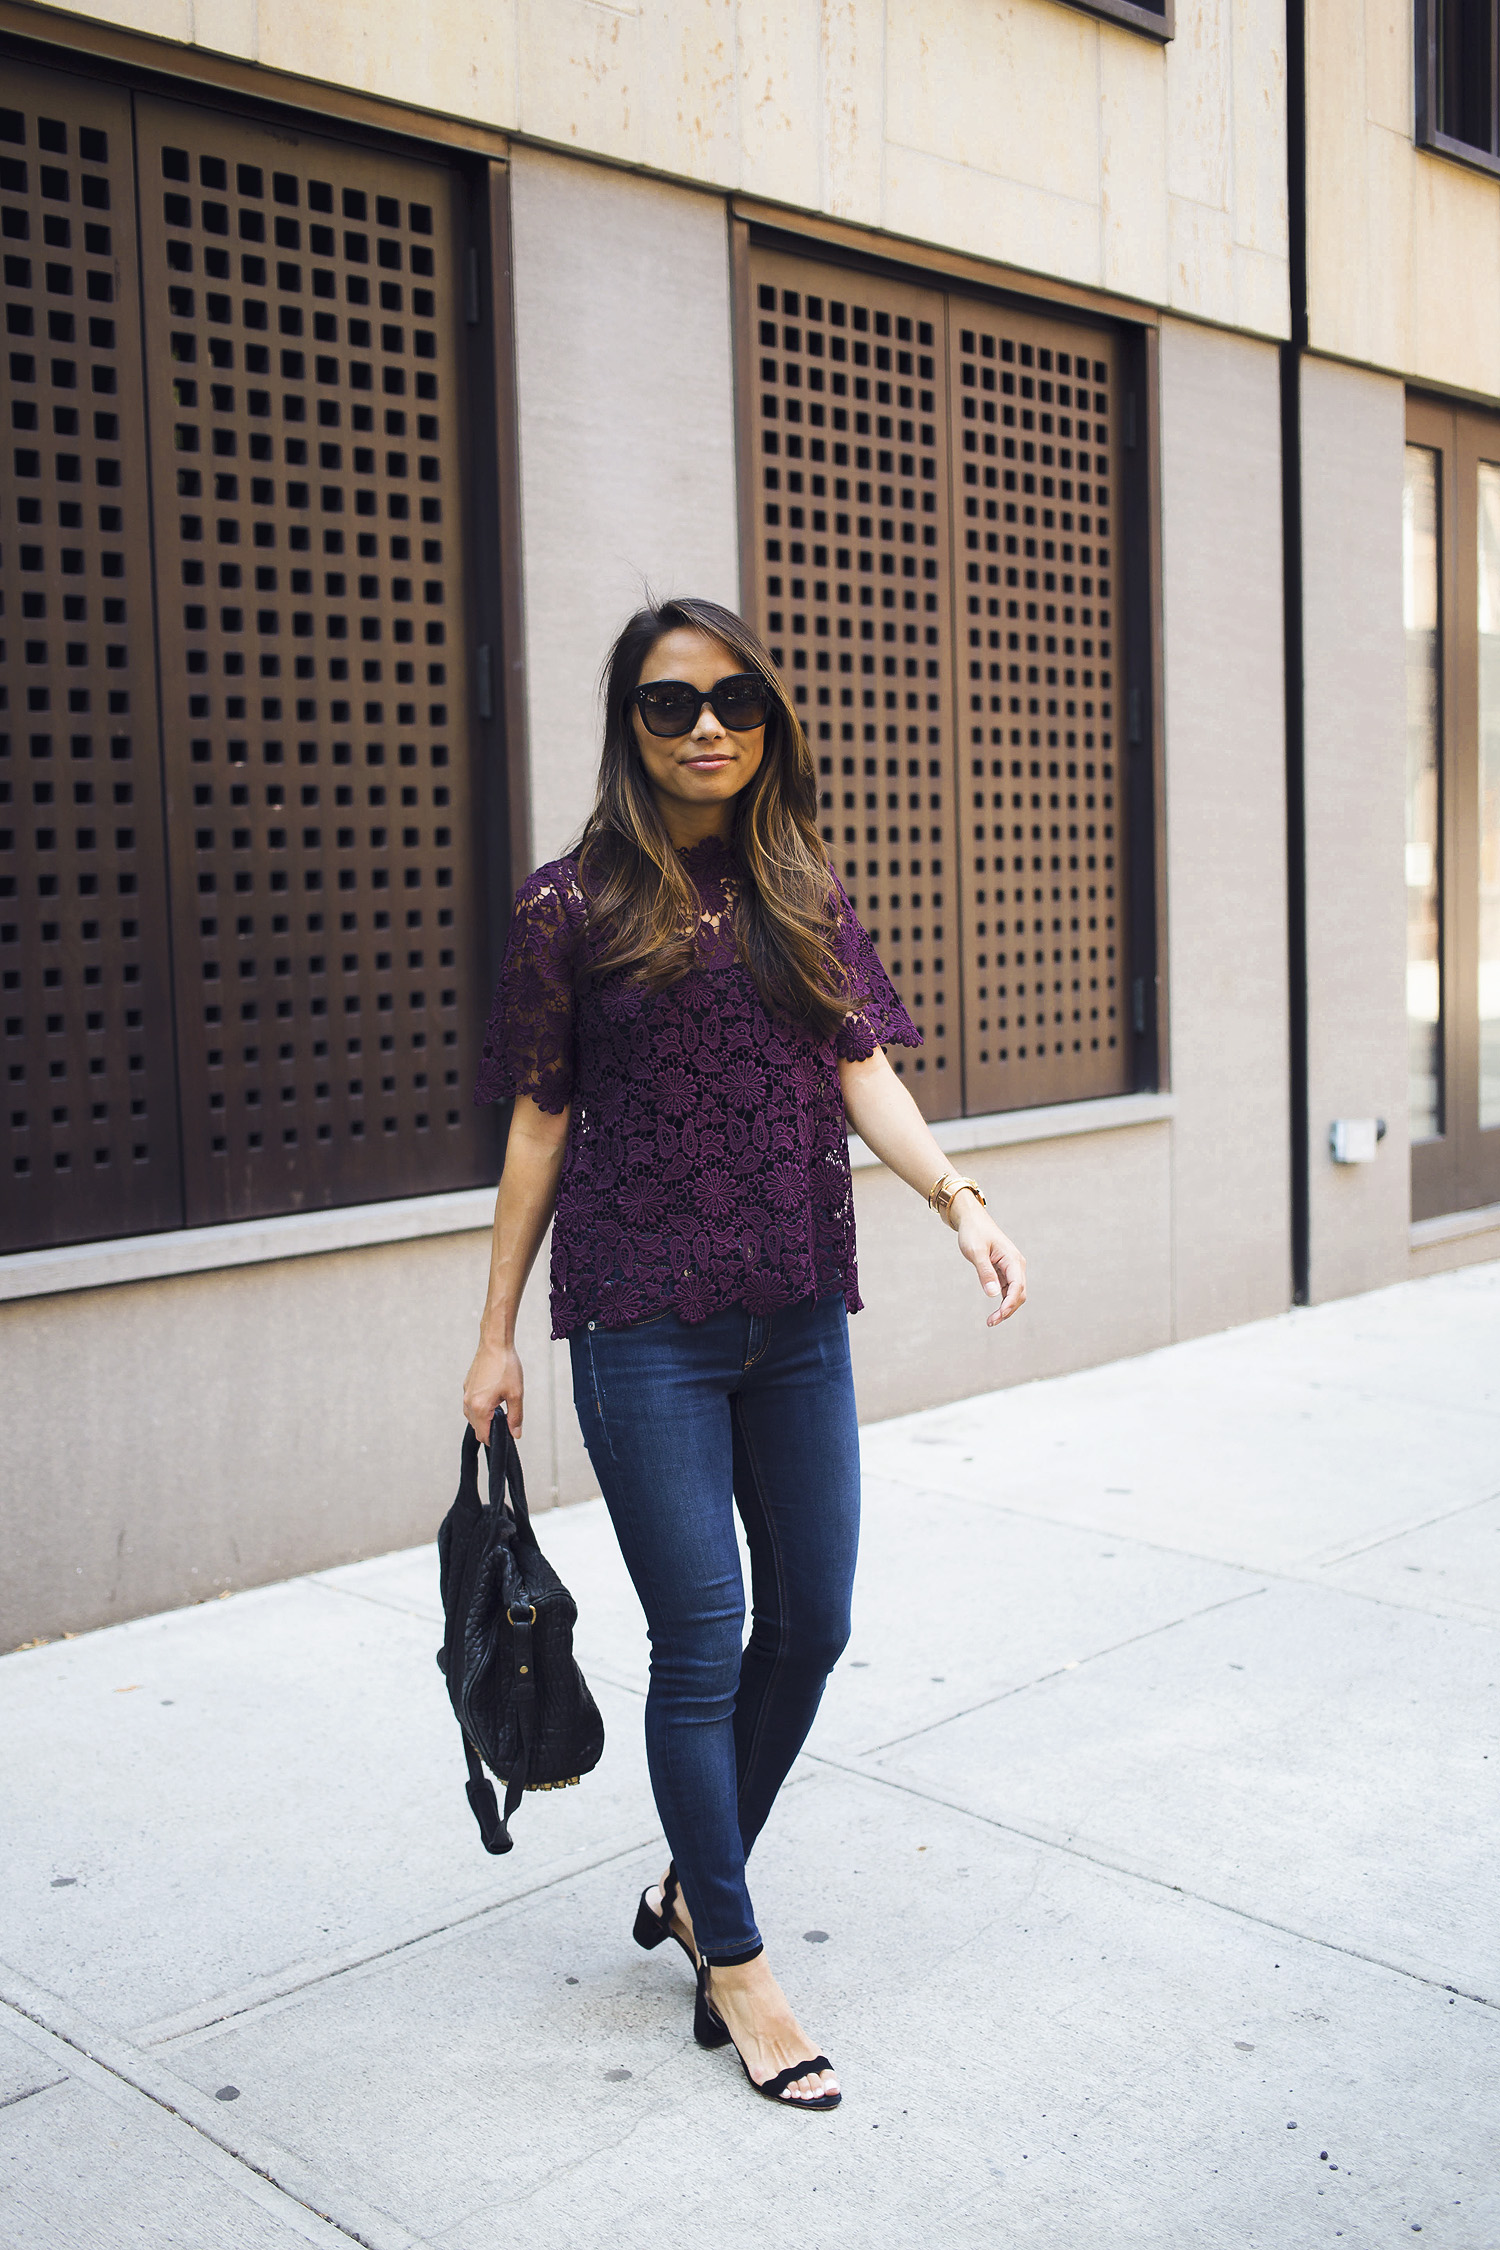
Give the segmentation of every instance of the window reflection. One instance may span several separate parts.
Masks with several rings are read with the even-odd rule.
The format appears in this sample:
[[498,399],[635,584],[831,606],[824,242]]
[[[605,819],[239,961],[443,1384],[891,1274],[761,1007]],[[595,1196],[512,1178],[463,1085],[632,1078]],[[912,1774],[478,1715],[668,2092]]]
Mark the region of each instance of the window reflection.
[[1480,463],[1478,473],[1478,609],[1479,665],[1478,817],[1478,917],[1479,1121],[1481,1129],[1500,1127],[1500,465]]
[[[1406,447],[1403,510],[1403,591],[1407,686],[1406,831],[1408,1071],[1412,1141],[1434,1138],[1443,1132],[1441,1055],[1442,999],[1440,928],[1440,724],[1438,622],[1438,456],[1431,448]],[[1494,706],[1497,750],[1500,754],[1500,674],[1497,670]],[[1500,578],[1492,580],[1500,602]]]

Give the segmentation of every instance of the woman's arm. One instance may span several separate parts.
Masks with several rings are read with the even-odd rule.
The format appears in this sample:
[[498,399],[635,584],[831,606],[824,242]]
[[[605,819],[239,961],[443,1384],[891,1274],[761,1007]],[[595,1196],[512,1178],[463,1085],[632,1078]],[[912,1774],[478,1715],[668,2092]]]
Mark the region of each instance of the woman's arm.
[[[925,1198],[938,1178],[952,1166],[880,1047],[860,1061],[840,1060],[839,1069],[845,1107],[850,1124],[880,1160]],[[960,1251],[974,1267],[986,1294],[1002,1300],[985,1323],[992,1327],[1014,1314],[1025,1301],[1025,1259],[973,1194],[964,1189],[950,1203],[948,1223],[957,1232]]]
[[492,1415],[503,1405],[510,1431],[518,1436],[522,1428],[524,1376],[514,1345],[515,1324],[524,1287],[554,1208],[570,1119],[570,1109],[556,1115],[541,1110],[531,1098],[519,1095],[514,1103],[494,1222],[489,1282],[478,1347],[463,1387],[464,1414],[482,1440],[488,1439]]

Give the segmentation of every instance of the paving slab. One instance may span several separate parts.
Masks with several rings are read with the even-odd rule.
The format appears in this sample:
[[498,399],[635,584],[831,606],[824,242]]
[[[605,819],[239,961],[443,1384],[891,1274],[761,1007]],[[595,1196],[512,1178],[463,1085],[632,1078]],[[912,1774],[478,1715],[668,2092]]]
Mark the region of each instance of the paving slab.
[[819,2250],[1007,2242],[1060,2250],[1088,2243],[1261,2245],[1389,2241],[1419,2224],[1432,2242],[1481,2250],[1500,2224],[1491,2157],[1500,2022],[1493,2012],[1172,1892],[856,1777],[826,1776],[782,1802],[757,1871],[757,1891],[784,1979],[814,2034],[830,2039],[848,2094],[831,2117],[786,2117],[755,2101],[729,2053],[705,2054],[690,2039],[691,1982],[678,1955],[640,1955],[627,1938],[635,1886],[652,1871],[649,1858],[586,1874],[489,1920],[172,2046],[172,2067],[204,2088],[231,2076],[265,2131],[338,2173],[359,2177],[370,2204],[450,2250],[481,2250],[522,2236],[543,2250],[605,2243],[627,2250],[799,2239]]
[[1105,1538],[1070,1524],[1035,1521],[965,1495],[910,1488],[878,1475],[865,1478],[861,1548],[850,1645],[826,1692],[815,1741],[820,1751],[853,1754],[901,1737],[1191,1615],[1252,1595],[1267,1582],[1263,1576],[1121,1538]]
[[63,2043],[15,2031],[0,2008],[0,2239],[8,2250],[280,2250],[311,2242],[335,2250],[350,2238],[212,2144],[175,2116],[77,2056],[63,2069],[47,2052]]
[[0,2018],[0,2111],[42,2089],[60,2083],[68,2074],[53,2058],[38,2055],[34,2047],[22,2041]]
[[872,1768],[951,1801],[1194,1889],[1207,1896],[1500,2002],[1500,1920],[1495,1916],[1494,1821],[1500,1747],[1495,1721],[1500,1674],[1500,1632],[1285,1582],[1252,1598],[1182,1623],[876,1755]]
[[294,1983],[413,1924],[424,1929],[526,1890],[600,1854],[602,1837],[633,1845],[658,1830],[644,1764],[639,1697],[595,1681],[609,1746],[588,1787],[529,1799],[517,1819],[524,1845],[500,1860],[485,1855],[465,1799],[462,1748],[434,1659],[437,1637],[429,1621],[331,1592],[306,1579],[5,1658],[5,1723],[0,1729],[0,1797],[5,1803],[6,1951],[33,1976],[102,2023],[142,2034],[264,1978]]
[[[1130,1360],[908,1416],[865,1431],[864,1458],[871,1474],[907,1485],[960,1492],[1016,1509],[1262,1569],[1296,1571],[1358,1544],[1399,1533],[1500,1493],[1500,1284],[1485,1267],[1375,1296],[1298,1313]],[[1358,1383],[1367,1330],[1378,1344]]]
[[1354,1550],[1325,1560],[1318,1566],[1317,1577],[1331,1586],[1439,1614],[1500,1624],[1500,1498],[1452,1511],[1413,1529],[1359,1544]]

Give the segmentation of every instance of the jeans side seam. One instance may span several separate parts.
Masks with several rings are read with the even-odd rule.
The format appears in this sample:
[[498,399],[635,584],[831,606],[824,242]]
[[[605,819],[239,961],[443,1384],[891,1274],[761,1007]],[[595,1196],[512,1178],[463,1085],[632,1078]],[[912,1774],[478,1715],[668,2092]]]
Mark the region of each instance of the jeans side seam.
[[731,1401],[731,1410],[739,1424],[739,1431],[765,1528],[776,1576],[778,1615],[778,1636],[776,1652],[769,1670],[743,1772],[738,1778],[736,1797],[737,1806],[743,1801],[747,1782],[753,1772],[778,1677],[784,1668],[787,1643],[787,1592],[782,1553],[771,1510],[768,1506],[749,1431],[744,1421],[737,1394]]
[[585,1332],[590,1382],[593,1398],[595,1415],[611,1461],[615,1459],[613,1440],[604,1411],[601,1393],[592,1332],[586,1328]]

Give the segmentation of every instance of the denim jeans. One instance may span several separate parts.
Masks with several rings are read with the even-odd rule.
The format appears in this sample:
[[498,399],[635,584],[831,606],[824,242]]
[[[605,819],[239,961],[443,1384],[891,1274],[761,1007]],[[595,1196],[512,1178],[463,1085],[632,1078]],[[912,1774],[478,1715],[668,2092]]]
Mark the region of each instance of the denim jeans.
[[[847,1643],[859,1517],[859,1456],[845,1305],[833,1295],[760,1316],[734,1306],[691,1326],[672,1314],[615,1332],[591,1324],[570,1337],[575,1401],[587,1447],[646,1618],[652,1647],[645,1744],[656,1803],[703,1956],[723,1965],[752,1954],[760,1943],[745,1878],[745,1861],[814,1719],[828,1674]],[[752,1631],[743,1643],[744,1587],[731,1510],[738,1505],[751,1558]]]

